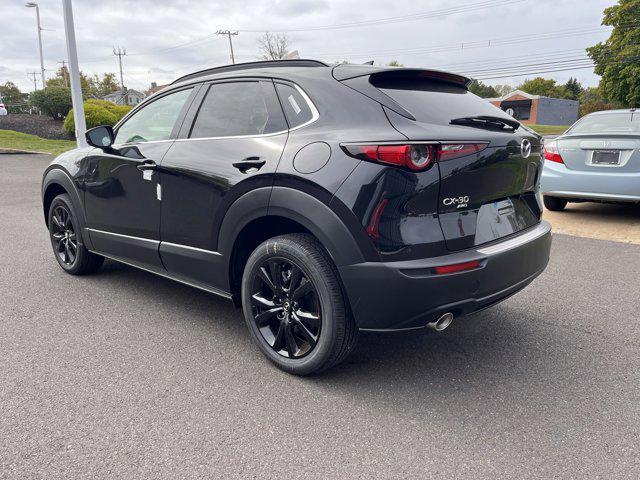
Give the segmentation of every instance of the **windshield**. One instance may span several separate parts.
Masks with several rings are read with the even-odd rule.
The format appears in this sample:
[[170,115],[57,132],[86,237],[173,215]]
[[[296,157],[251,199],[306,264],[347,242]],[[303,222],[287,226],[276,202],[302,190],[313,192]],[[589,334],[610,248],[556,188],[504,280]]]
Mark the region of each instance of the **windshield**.
[[632,113],[614,113],[600,114],[585,116],[566,133],[571,134],[577,134],[592,133],[597,134],[606,133],[629,134],[640,134],[640,113],[635,113],[632,117]]

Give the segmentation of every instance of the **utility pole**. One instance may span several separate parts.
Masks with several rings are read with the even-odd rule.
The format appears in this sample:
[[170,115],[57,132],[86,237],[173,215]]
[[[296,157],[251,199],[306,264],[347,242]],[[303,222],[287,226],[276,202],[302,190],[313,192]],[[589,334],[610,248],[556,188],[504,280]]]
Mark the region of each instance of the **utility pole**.
[[34,91],[38,90],[37,89],[37,78],[38,72],[28,72],[27,75],[28,76],[33,80],[34,86]]
[[120,76],[121,84],[121,88],[124,94],[125,87],[124,89],[123,77],[122,60],[122,56],[126,56],[126,50],[122,49],[118,46],[117,51],[115,47],[113,49],[113,55],[118,56],[119,64]]
[[87,147],[88,145],[85,137],[86,127],[79,69],[72,6],[71,0],[62,0],[67,48],[72,98],[72,103],[74,115],[75,132],[78,147]]
[[69,85],[67,76],[68,72],[66,68],[66,60],[63,60],[56,62],[63,65],[62,66],[61,69],[64,82],[66,87],[70,86]]
[[24,5],[29,8],[35,8],[36,12],[37,23],[37,27],[39,50],[41,72],[42,88],[45,89],[45,70],[43,60],[43,55],[41,34],[42,28],[40,22],[39,7],[36,2],[29,2]]
[[229,40],[230,50],[231,54],[231,58],[232,64],[235,64],[234,51],[233,52],[232,36],[236,36],[238,35],[238,31],[233,32],[229,30],[218,30],[215,34],[222,35],[227,35]]

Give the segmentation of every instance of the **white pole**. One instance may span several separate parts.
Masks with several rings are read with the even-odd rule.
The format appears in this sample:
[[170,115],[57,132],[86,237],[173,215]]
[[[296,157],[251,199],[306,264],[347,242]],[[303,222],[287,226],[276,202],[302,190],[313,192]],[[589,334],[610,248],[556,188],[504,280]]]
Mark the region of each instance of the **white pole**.
[[71,0],[62,0],[63,6],[65,28],[68,56],[73,109],[74,115],[75,131],[78,147],[84,147],[88,146],[85,136],[86,130],[86,125],[84,112],[78,61]]
[[42,30],[40,20],[39,7],[36,3],[37,28],[38,32],[39,52],[41,68],[42,88],[45,89],[45,70],[43,60],[43,54],[42,45],[41,32]]

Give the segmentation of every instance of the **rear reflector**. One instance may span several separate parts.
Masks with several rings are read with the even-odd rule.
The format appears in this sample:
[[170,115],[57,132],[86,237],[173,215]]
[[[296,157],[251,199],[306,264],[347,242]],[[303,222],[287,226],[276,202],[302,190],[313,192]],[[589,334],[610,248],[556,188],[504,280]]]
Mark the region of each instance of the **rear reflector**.
[[487,148],[487,143],[466,143],[462,144],[452,143],[422,143],[420,144],[378,145],[361,145],[343,144],[342,148],[348,155],[364,160],[396,166],[414,171],[426,170],[434,161],[445,161],[477,153]]
[[434,268],[436,274],[446,274],[472,270],[480,267],[482,263],[478,260],[455,264],[440,266]]
[[562,157],[559,152],[558,146],[556,140],[544,145],[544,156],[545,160],[548,160],[554,162],[563,164],[564,162]]

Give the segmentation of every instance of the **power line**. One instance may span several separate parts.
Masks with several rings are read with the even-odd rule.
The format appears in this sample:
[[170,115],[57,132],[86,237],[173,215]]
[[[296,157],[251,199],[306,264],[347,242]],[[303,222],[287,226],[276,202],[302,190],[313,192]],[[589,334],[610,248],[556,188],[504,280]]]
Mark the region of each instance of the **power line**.
[[502,79],[500,78],[519,77],[526,76],[535,75],[543,73],[548,73],[564,71],[568,71],[584,69],[589,69],[593,68],[593,64],[584,64],[586,65],[568,67],[566,68],[556,68],[523,72],[517,73],[513,73],[491,76],[473,77],[477,80]]
[[364,57],[369,57],[373,56],[377,57],[402,54],[403,55],[419,55],[443,52],[476,48],[489,48],[499,46],[504,46],[528,42],[577,36],[595,33],[602,31],[610,27],[599,27],[585,27],[573,29],[566,29],[555,31],[542,32],[534,34],[520,35],[516,38],[512,36],[491,39],[435,45],[402,49],[349,53],[342,52],[337,54],[333,53],[310,53],[311,56],[324,57],[329,57],[331,56],[343,58]]
[[440,17],[495,7],[502,7],[523,2],[528,0],[484,0],[484,1],[455,6],[442,9],[416,13],[406,15],[353,22],[306,27],[287,28],[281,29],[277,28],[261,29],[238,29],[239,32],[248,33],[279,32],[277,33],[299,32],[356,28],[386,24],[406,22]]

